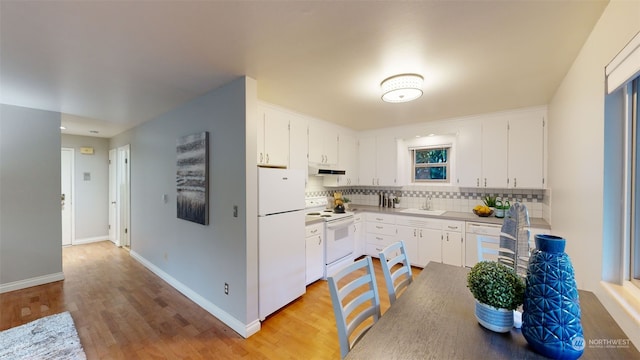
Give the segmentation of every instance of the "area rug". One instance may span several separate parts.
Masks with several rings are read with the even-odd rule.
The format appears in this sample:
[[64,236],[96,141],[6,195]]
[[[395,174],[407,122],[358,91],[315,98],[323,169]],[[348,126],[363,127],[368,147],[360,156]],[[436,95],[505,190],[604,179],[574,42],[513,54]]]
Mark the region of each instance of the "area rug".
[[69,312],[65,312],[36,320],[26,324],[0,332],[0,360],[29,359],[62,359],[66,360],[87,359],[80,343],[78,335],[71,316]]

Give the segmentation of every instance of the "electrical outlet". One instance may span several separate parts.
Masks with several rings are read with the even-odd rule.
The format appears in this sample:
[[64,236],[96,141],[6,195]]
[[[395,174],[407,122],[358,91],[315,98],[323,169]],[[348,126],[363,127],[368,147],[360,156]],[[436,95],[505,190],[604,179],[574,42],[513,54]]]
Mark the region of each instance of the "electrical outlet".
[[224,292],[227,296],[229,293],[229,285],[230,284],[226,283],[224,285]]

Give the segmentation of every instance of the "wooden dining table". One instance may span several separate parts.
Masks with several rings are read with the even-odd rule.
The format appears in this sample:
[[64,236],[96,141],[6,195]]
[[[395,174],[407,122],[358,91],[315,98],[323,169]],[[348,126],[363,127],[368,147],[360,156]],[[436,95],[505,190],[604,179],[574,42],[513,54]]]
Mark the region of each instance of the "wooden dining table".
[[[508,333],[497,333],[480,326],[475,317],[475,301],[467,286],[468,268],[430,262],[407,289],[348,354],[346,359],[386,359],[546,359],[529,347],[520,329],[514,328]],[[579,295],[582,323],[585,342],[584,352],[581,359],[640,359],[640,354],[632,343],[592,292],[580,290]]]

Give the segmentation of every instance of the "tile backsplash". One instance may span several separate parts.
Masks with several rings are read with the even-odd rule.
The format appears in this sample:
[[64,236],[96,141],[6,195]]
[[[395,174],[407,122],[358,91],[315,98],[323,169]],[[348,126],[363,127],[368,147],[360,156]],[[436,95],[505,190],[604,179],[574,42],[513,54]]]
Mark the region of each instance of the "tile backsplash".
[[330,196],[335,191],[340,191],[351,200],[353,204],[377,206],[380,193],[392,194],[400,199],[399,208],[420,208],[425,206],[426,201],[430,196],[433,209],[461,212],[471,212],[474,206],[482,203],[482,198],[487,195],[491,195],[508,200],[512,203],[519,202],[527,206],[530,217],[542,218],[549,222],[550,216],[550,206],[551,190],[511,189],[491,189],[461,188],[453,186],[438,186],[412,185],[401,187],[364,187],[358,186],[335,188],[325,188],[322,184],[322,177],[309,177],[306,189],[306,197]]

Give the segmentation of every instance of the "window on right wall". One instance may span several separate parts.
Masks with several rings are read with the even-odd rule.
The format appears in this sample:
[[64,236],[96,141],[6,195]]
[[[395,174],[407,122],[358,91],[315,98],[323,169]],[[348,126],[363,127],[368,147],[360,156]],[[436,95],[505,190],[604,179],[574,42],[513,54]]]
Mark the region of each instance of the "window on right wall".
[[450,146],[438,146],[436,147],[431,147],[415,148],[411,150],[412,160],[412,182],[417,183],[450,183]]
[[640,103],[639,99],[640,81],[640,76],[632,81],[627,87],[627,102],[629,111],[627,115],[632,135],[630,143],[630,164],[631,185],[627,195],[631,198],[629,205],[631,218],[629,222],[631,226],[629,246],[629,252],[630,256],[629,263],[629,278],[635,285],[640,287],[640,184],[640,141],[637,139],[640,134],[640,123],[638,107]]
[[606,84],[605,109],[605,129],[604,168],[603,205],[607,210],[603,215],[604,244],[603,249],[603,280],[625,286],[630,283],[640,288],[640,139],[640,120],[639,116],[640,94],[640,33],[637,33],[633,38],[614,58],[605,68]]

